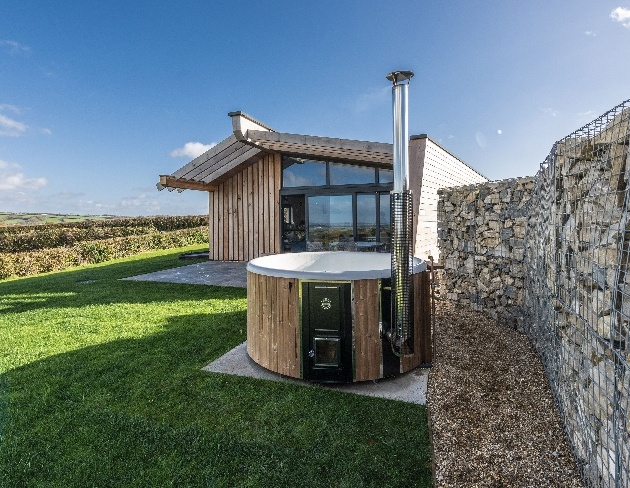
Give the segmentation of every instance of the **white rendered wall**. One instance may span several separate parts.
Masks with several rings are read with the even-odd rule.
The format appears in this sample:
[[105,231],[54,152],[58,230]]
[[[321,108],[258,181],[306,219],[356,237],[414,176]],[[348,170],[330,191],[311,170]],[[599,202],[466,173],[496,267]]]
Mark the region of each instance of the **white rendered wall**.
[[[488,181],[485,177],[451,154],[425,135],[421,136],[412,136],[410,143],[410,170],[416,173],[417,180],[421,179],[421,187],[417,188],[419,181],[411,185],[414,192],[414,213],[415,238],[414,255],[425,260],[430,254],[437,261],[439,257],[439,252],[437,242],[437,206],[438,198],[437,191],[441,188],[452,187],[480,183]],[[419,189],[420,197],[418,202],[416,193]],[[414,174],[410,178],[414,181]]]

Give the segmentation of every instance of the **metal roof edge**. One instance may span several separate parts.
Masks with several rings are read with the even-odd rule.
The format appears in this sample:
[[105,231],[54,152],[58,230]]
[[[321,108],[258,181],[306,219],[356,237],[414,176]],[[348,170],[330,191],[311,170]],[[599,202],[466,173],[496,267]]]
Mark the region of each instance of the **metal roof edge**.
[[392,154],[393,150],[393,144],[387,143],[339,138],[282,132],[265,133],[267,132],[252,131],[253,138],[257,137],[261,140],[272,140],[277,142],[286,141],[298,141],[308,144],[325,148],[329,147],[342,149],[357,150],[385,154]]
[[231,117],[239,116],[244,118],[264,128],[270,130],[268,131],[277,132],[272,128],[266,124],[263,123],[248,114],[244,112],[239,110],[240,111],[236,111],[228,112],[228,116]]

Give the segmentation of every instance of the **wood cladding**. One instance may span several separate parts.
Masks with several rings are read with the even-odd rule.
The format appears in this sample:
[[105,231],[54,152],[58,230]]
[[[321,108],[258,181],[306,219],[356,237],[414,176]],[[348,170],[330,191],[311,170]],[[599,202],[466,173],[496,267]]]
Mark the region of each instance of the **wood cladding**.
[[247,277],[248,300],[247,313],[247,350],[250,357],[257,363],[270,370],[289,377],[301,378],[300,358],[299,303],[298,280],[294,279],[272,277],[248,272]]
[[414,295],[414,354],[410,355],[406,355],[401,358],[401,372],[405,372],[422,365],[430,365],[433,361],[432,323],[431,316],[432,312],[431,301],[431,294],[430,271],[425,271],[413,275]]
[[[359,280],[353,282],[354,290],[354,333],[355,355],[355,381],[365,381],[382,377],[381,369],[382,359],[382,343],[379,330],[379,323],[380,317],[378,280]],[[413,275],[414,289],[414,354],[401,356],[401,373],[409,371],[421,365],[430,365],[433,361],[430,272],[426,271]]]
[[280,228],[280,207],[279,194],[281,182],[281,161],[280,154],[267,154],[217,186],[215,191],[209,193],[210,260],[247,261],[262,255],[280,253],[281,249]]
[[382,350],[382,342],[379,329],[380,315],[380,307],[379,280],[375,279],[353,281],[354,329],[355,382],[381,378]]

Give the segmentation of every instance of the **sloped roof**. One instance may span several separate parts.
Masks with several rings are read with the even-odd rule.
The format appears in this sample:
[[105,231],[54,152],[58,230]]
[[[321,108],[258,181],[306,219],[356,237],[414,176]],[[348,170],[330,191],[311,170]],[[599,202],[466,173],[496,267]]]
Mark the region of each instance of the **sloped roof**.
[[359,161],[369,163],[392,165],[392,144],[332,138],[272,132],[249,130],[247,136],[249,141],[257,146],[273,151],[296,155],[324,157],[333,159],[349,161]]
[[233,134],[221,142],[170,175],[161,175],[158,189],[191,189],[211,191],[219,184],[257,159],[263,152],[277,152],[304,157],[327,158],[344,161],[358,161],[377,166],[392,166],[392,144],[292,134],[277,132],[253,118],[242,112],[231,112],[233,130]]
[[233,134],[227,138],[170,175],[161,175],[159,185],[168,188],[195,189],[210,191],[224,179],[228,178],[230,173],[234,173],[242,165],[256,158],[262,150],[239,141]]

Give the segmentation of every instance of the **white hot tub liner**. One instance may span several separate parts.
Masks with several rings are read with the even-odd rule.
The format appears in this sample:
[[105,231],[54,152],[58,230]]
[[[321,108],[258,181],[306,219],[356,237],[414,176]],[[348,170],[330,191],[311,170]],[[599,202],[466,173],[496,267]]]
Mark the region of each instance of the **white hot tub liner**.
[[[309,252],[280,254],[264,256],[251,260],[247,265],[247,271],[267,276],[313,280],[351,280],[389,278],[391,274],[391,257],[390,253],[364,252],[351,252],[340,251],[336,252]],[[412,274],[426,270],[426,263],[414,257]]]

